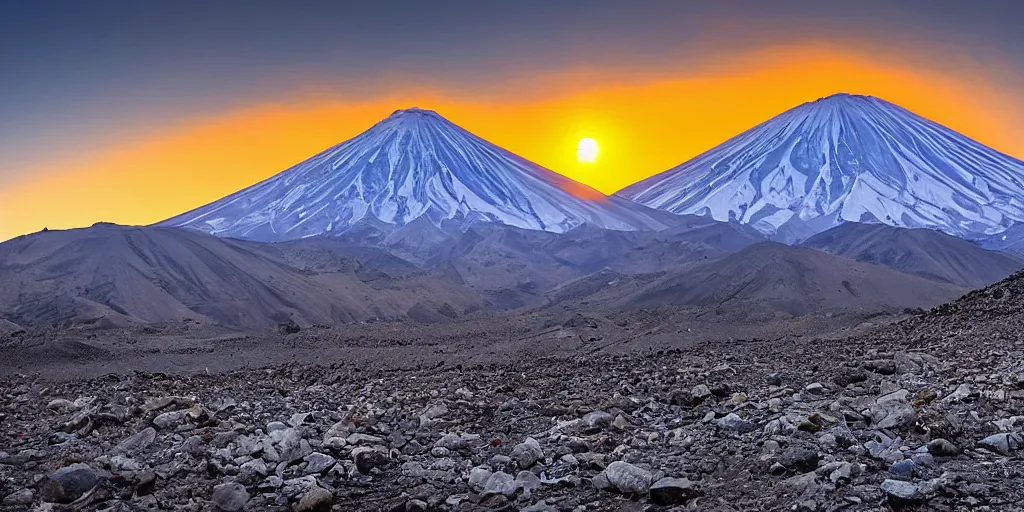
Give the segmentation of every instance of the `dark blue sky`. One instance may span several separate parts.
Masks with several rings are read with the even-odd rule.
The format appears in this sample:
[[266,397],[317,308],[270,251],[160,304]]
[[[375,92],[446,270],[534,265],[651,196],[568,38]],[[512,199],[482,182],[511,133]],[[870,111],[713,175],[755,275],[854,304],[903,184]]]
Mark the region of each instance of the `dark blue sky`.
[[279,97],[307,83],[329,84],[350,95],[373,92],[373,85],[393,74],[468,88],[494,83],[507,76],[572,66],[600,66],[640,62],[657,67],[659,59],[677,60],[730,47],[741,48],[771,43],[856,36],[896,44],[931,44],[977,59],[998,59],[1012,76],[1024,69],[1023,7],[1021,2],[925,0],[832,2],[810,1],[611,1],[607,0],[479,1],[212,1],[6,0],[0,9],[0,178],[25,159],[48,147],[88,144],[141,123],[173,123],[178,116],[228,108],[256,99]]

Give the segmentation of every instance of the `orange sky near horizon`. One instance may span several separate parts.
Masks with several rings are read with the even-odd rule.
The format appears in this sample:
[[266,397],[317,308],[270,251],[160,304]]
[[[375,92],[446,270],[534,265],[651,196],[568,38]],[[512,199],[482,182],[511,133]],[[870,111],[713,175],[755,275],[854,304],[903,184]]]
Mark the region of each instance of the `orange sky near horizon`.
[[[811,45],[772,49],[674,73],[619,70],[581,70],[556,73],[502,85],[503,94],[482,94],[474,98],[441,89],[424,90],[402,83],[374,99],[340,99],[327,94],[306,94],[284,100],[256,102],[249,107],[191,118],[120,140],[115,147],[102,147],[74,156],[41,161],[0,190],[0,240],[39,230],[87,226],[100,220],[133,225],[154,223],[219,198],[271,176],[325,148],[358,134],[396,109],[414,106],[433,109],[467,130],[564,175],[609,193],[683,162],[766,119],[806,101],[840,92],[877,95],[961,132],[996,149],[1018,157],[1024,155],[1024,129],[1018,125],[1024,111],[1024,102],[980,72],[942,73],[924,66],[910,66],[874,55],[843,52]],[[582,136],[596,138],[602,151],[594,164],[579,164],[576,159],[576,143]]]

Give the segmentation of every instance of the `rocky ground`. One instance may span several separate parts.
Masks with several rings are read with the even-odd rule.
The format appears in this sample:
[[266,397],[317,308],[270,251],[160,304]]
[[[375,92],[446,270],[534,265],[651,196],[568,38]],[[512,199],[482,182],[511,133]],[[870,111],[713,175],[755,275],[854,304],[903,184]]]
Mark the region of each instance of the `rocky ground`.
[[384,367],[342,360],[321,366],[286,362],[269,368],[194,375],[129,372],[94,378],[56,381],[35,375],[11,375],[0,380],[0,508],[7,510],[531,510],[880,510],[918,507],[939,510],[1022,510],[1024,465],[1024,337],[1021,333],[1024,288],[1018,278],[910,320],[852,337],[694,343],[669,350],[501,360],[460,365],[440,359],[429,367]]

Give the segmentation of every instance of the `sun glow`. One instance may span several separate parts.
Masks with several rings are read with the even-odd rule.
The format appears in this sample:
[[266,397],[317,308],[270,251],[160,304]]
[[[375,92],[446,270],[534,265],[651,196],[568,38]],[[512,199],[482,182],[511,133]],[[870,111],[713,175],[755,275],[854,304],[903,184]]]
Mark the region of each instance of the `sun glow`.
[[579,141],[577,147],[577,158],[580,163],[595,163],[599,150],[598,143],[593,138],[589,138],[584,138]]
[[[900,52],[893,60],[814,45],[772,48],[746,55],[715,55],[713,63],[659,75],[628,69],[596,75],[587,70],[529,76],[529,82],[515,83],[516,100],[490,92],[466,98],[444,87],[408,86],[363,99],[316,92],[296,97],[262,100],[207,115],[183,111],[181,120],[156,123],[147,117],[143,125],[124,123],[125,132],[107,143],[81,146],[59,137],[33,150],[36,159],[14,166],[0,150],[0,241],[34,231],[85,226],[101,220],[133,225],[158,222],[250,186],[363,131],[397,109],[417,105],[428,107],[462,128],[513,153],[579,182],[579,194],[609,193],[677,165],[796,105],[841,91],[878,96],[1011,155],[1024,156],[1024,102],[997,79],[985,78],[988,68],[963,63],[963,72],[948,74],[906,62],[930,62],[931,56]],[[601,138],[595,161],[587,163],[571,150],[585,137]]]

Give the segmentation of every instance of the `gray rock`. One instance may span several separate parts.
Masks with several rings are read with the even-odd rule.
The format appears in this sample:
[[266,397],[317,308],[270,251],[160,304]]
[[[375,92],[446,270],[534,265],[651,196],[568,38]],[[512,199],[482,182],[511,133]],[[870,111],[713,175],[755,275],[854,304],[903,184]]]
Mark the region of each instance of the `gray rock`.
[[335,465],[336,459],[332,456],[317,452],[313,452],[305,457],[304,459],[307,463],[306,472],[308,474],[316,474],[325,472]]
[[493,473],[487,467],[474,467],[470,472],[468,484],[471,489],[477,492],[482,492],[487,481]]
[[508,467],[512,464],[512,460],[510,457],[500,454],[494,454],[488,461],[492,468],[503,468]]
[[917,485],[912,483],[898,480],[887,479],[882,483],[880,487],[886,494],[890,502],[900,505],[913,504],[922,501],[924,497],[919,493]]
[[281,487],[281,493],[286,496],[294,498],[297,501],[300,495],[303,495],[313,489],[319,487],[317,479],[314,476],[308,475],[301,477],[284,480]]
[[236,482],[219,484],[215,486],[211,497],[211,501],[216,509],[225,512],[238,512],[244,510],[246,503],[249,499],[249,495],[244,486]]
[[516,475],[515,482],[516,487],[523,490],[523,498],[528,499],[531,497],[532,491],[541,487],[542,483],[539,477],[532,472],[523,470]]
[[605,427],[609,426],[614,419],[612,415],[604,411],[597,410],[586,414],[582,418],[585,425],[592,428]]
[[533,438],[527,438],[524,442],[519,444],[514,447],[510,455],[513,460],[515,460],[520,469],[527,469],[533,466],[539,460],[543,459],[544,455],[541,447],[538,442]]
[[961,384],[949,395],[942,399],[945,402],[958,402],[963,401],[971,396],[972,392],[970,386],[966,384]]
[[23,460],[40,460],[46,457],[46,453],[40,450],[30,449],[26,449],[18,452],[16,458]]
[[264,438],[261,442],[263,449],[263,460],[269,462],[281,462],[281,453],[278,452],[278,446],[275,446],[269,438]]
[[757,429],[757,426],[753,423],[742,418],[735,413],[728,413],[730,414],[713,421],[716,425],[724,430],[740,433],[748,433]]
[[618,430],[624,430],[631,425],[625,417],[621,415],[617,415],[611,426]]
[[999,433],[987,437],[979,441],[978,445],[985,448],[1003,455],[1010,455],[1011,452],[1021,448],[1022,442],[1020,436],[1009,433]]
[[820,459],[818,452],[813,447],[800,444],[796,444],[786,447],[779,456],[779,462],[788,469],[802,473],[806,473],[815,470]]
[[448,407],[445,404],[442,403],[438,404],[432,404],[427,407],[422,416],[430,420],[435,420],[443,417],[449,413]]
[[256,454],[263,449],[261,441],[256,436],[239,436],[234,442],[235,446],[232,452],[234,456],[252,455]]
[[146,412],[151,412],[160,410],[175,404],[179,404],[187,406],[191,404],[191,400],[182,397],[168,396],[164,396],[162,397],[157,397],[149,399],[143,404],[142,409]]
[[712,392],[708,386],[704,384],[698,384],[691,389],[690,394],[693,399],[697,402],[701,402],[711,396]]
[[322,443],[320,448],[328,450],[337,453],[341,451],[348,443],[344,438],[338,437],[332,437],[327,439]]
[[34,492],[30,489],[25,488],[14,492],[4,497],[2,504],[8,506],[23,505],[27,505],[31,504],[34,498]]
[[225,448],[232,442],[239,437],[239,433],[235,431],[229,431],[227,432],[220,432],[216,434],[210,442],[210,444],[216,448]]
[[353,445],[370,445],[383,444],[384,440],[380,437],[359,433],[352,433],[346,439],[347,443]]
[[429,469],[434,470],[446,471],[456,468],[457,463],[454,459],[450,458],[439,458],[429,465]]
[[611,483],[607,476],[606,472],[602,471],[594,477],[591,481],[592,484],[596,489],[606,491],[618,491],[617,487]]
[[805,387],[805,391],[814,395],[819,395],[824,394],[827,390],[823,384],[819,382],[816,382],[809,384]]
[[40,490],[40,496],[43,501],[53,503],[69,503],[76,500],[96,486],[99,480],[94,470],[85,464],[78,463],[60,469],[50,474],[43,484]]
[[385,466],[388,462],[387,456],[371,448],[360,448],[362,449],[353,450],[355,463],[358,471],[362,474],[369,474],[375,468]]
[[656,504],[664,506],[668,505],[685,503],[701,494],[695,484],[688,479],[684,478],[662,478],[650,486],[649,492],[651,501]]
[[914,409],[909,400],[910,393],[905,388],[879,397],[868,413],[875,427],[881,429],[890,429],[899,428],[913,423],[917,418]]
[[126,471],[138,471],[142,469],[142,465],[134,459],[121,455],[116,455],[110,458],[110,466],[117,471],[123,472]]
[[948,457],[958,455],[960,452],[959,448],[951,442],[942,438],[938,438],[929,442],[927,446],[928,451],[933,455],[943,457]]
[[292,462],[301,459],[313,451],[306,440],[302,438],[301,431],[296,428],[275,429],[269,434],[269,438],[278,455],[279,460],[285,462]]
[[514,476],[500,471],[492,474],[483,485],[483,494],[499,494],[508,497],[514,496],[518,488],[515,481]]
[[196,457],[200,457],[206,453],[206,448],[201,437],[197,435],[191,436],[185,440],[179,448],[182,452],[187,453]]
[[68,400],[64,399],[54,399],[47,404],[47,409],[51,410],[64,411],[72,410],[75,408],[74,403]]
[[852,479],[860,475],[861,471],[861,466],[856,463],[843,462],[833,471],[828,475],[831,482],[838,485],[851,483]]
[[328,490],[318,487],[316,487],[306,492],[293,509],[296,512],[326,512],[330,511],[333,503],[333,494]]
[[881,433],[876,433],[876,439],[865,443],[865,447],[872,458],[879,460],[890,460],[892,456],[900,453],[899,449],[901,444],[900,440],[890,438]]
[[892,464],[889,469],[890,474],[903,479],[910,479],[914,474],[918,466],[911,460],[906,459],[904,460],[898,461]]
[[511,504],[508,498],[500,494],[492,493],[490,494],[484,495],[478,505],[484,509],[489,510],[511,510]]
[[156,430],[151,427],[147,428],[122,440],[114,449],[114,453],[121,453],[129,455],[133,455],[142,451],[155,441],[156,435]]
[[389,444],[390,448],[400,449],[407,444],[409,440],[406,436],[401,433],[396,431],[397,432],[391,432],[387,437]]
[[256,488],[261,492],[273,492],[283,486],[283,479],[276,475],[270,475],[262,482]]
[[427,448],[417,441],[418,440],[413,439],[403,446],[401,450],[403,454],[410,455],[418,455],[423,453],[427,451]]
[[480,441],[480,435],[458,434],[449,433],[445,435],[435,443],[435,446],[446,448],[450,450],[458,450],[468,448]]
[[546,503],[544,499],[540,501],[527,507],[520,509],[520,512],[556,512],[559,510],[554,507]]
[[928,453],[915,453],[911,458],[915,464],[921,467],[928,468],[938,468],[938,463],[932,455]]
[[896,363],[891,359],[883,360],[872,360],[864,362],[863,366],[867,370],[883,375],[891,375],[896,373],[897,369]]
[[324,435],[324,440],[332,438],[347,438],[351,433],[351,431],[354,427],[353,423],[349,420],[342,420],[331,426]]
[[254,459],[244,463],[240,466],[240,470],[243,474],[252,475],[258,475],[264,477],[268,475],[268,470],[265,462],[261,459]]
[[237,404],[236,400],[232,397],[227,395],[221,395],[208,404],[210,408],[215,414],[233,409]]
[[288,424],[293,427],[298,427],[306,423],[312,419],[312,414],[307,412],[305,413],[297,413],[292,415],[289,419]]
[[604,472],[608,482],[620,491],[624,493],[631,493],[646,494],[650,487],[652,482],[652,474],[648,471],[627,462],[621,461],[615,461],[608,465]]
[[186,411],[172,411],[170,412],[163,413],[153,418],[153,424],[160,429],[172,429],[184,423],[186,416]]

